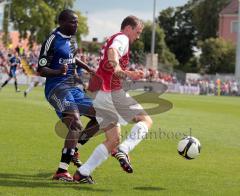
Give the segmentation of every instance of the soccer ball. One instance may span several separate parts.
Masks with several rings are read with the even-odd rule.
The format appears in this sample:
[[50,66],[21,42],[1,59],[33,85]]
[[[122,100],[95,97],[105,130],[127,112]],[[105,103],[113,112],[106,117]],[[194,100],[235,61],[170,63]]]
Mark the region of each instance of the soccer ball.
[[194,137],[190,136],[186,136],[179,141],[177,149],[179,154],[185,158],[188,159],[193,159],[197,157],[200,153],[201,145],[198,139]]

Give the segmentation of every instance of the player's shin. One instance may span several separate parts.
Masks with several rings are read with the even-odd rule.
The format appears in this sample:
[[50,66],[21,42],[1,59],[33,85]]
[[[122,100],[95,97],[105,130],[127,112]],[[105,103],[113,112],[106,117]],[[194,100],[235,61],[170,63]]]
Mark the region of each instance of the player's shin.
[[95,117],[88,117],[91,119],[88,123],[83,131],[81,132],[79,137],[77,146],[75,148],[75,152],[73,158],[72,156],[72,161],[75,166],[80,167],[82,166],[82,162],[80,161],[79,154],[78,150],[86,143],[88,142],[90,138],[94,136],[99,130],[99,125]]
[[9,81],[7,79],[1,86],[1,88],[8,84]]
[[145,137],[148,132],[148,127],[144,122],[140,121],[141,122],[136,123],[131,130],[131,131],[126,139],[119,145],[119,149],[123,152],[127,154],[135,148]]
[[59,165],[58,172],[63,172],[67,171],[69,165],[75,153],[75,150],[79,136],[79,134],[82,128],[81,122],[77,119],[73,118],[64,118],[63,121],[67,126],[68,124],[69,131],[66,137],[64,147],[62,154],[61,161]]
[[101,145],[97,146],[92,154],[89,158],[78,170],[80,173],[81,174],[85,176],[89,176],[96,167],[97,167],[108,158],[109,154],[109,153],[105,145],[103,144],[99,144]]
[[62,173],[67,171],[71,160],[73,155],[74,155],[75,149],[67,148],[63,148],[62,153],[61,160],[59,164],[59,166],[57,172],[58,173]]
[[14,82],[16,92],[19,92],[18,85],[17,81],[15,81],[15,84]]

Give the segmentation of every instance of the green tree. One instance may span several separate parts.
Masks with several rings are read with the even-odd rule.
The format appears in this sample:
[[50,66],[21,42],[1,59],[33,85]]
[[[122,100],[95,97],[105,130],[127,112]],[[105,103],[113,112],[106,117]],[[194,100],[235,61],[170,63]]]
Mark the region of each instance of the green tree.
[[175,17],[175,9],[171,7],[169,7],[161,12],[158,18],[159,24],[160,26],[163,30],[165,34],[165,39],[166,43],[169,47],[173,47],[171,46],[174,45],[174,36],[173,36],[175,33],[175,22],[176,24]]
[[[175,56],[168,48],[165,42],[165,35],[163,30],[157,25],[156,30],[155,48],[155,52],[157,53],[159,58],[159,62],[168,65],[177,65],[178,63],[178,62],[175,57]],[[150,22],[146,22],[142,33],[140,39],[144,44],[144,52],[149,53],[151,50],[151,43],[152,27],[152,23]]]
[[87,35],[88,33],[87,18],[85,16],[81,15],[81,12],[77,11],[76,12],[77,16],[78,14],[78,30],[76,35],[78,43],[79,42],[81,42],[81,39],[82,35]]
[[[31,47],[34,42],[38,43],[42,43],[46,37],[56,26],[57,17],[61,10],[65,8],[72,8],[74,0],[34,0],[36,1],[28,0],[21,1],[17,0],[12,0],[11,7],[11,20],[13,23],[15,29],[18,30],[20,34],[20,38],[28,38]],[[88,30],[86,22],[86,18],[82,16],[80,12],[77,12],[79,19],[79,25],[78,30],[77,39],[80,40],[80,36],[88,33]]]
[[171,52],[175,54],[176,58],[179,62],[180,64],[177,68],[182,70],[186,63],[188,63],[191,58],[193,58],[194,54],[194,48],[197,44],[196,36],[197,32],[193,24],[192,19],[192,13],[190,8],[191,4],[187,4],[185,5],[180,7],[174,8],[168,8],[159,13],[160,14],[158,18],[160,27],[162,28],[165,34],[165,40],[167,45]]
[[193,73],[198,73],[200,72],[200,68],[199,57],[194,56],[190,59],[189,60],[182,68],[182,71],[186,73],[186,72]]
[[131,63],[135,63],[144,64],[145,62],[144,46],[144,44],[142,40],[138,40],[134,42],[131,46],[130,57],[130,61]]
[[192,2],[193,21],[195,26],[198,31],[198,36],[200,40],[204,40],[208,38],[212,37],[216,38],[217,36],[219,21],[219,14],[225,6],[231,2],[231,0],[206,0],[202,1],[198,0],[190,1],[191,4]]
[[233,73],[234,71],[236,52],[235,45],[231,42],[226,41],[220,38],[209,38],[202,42],[199,42],[199,47],[201,48],[202,52],[200,59],[201,67],[204,70],[208,73],[212,74],[219,73]]
[[136,52],[143,52],[144,50],[144,44],[142,40],[138,40],[134,42],[131,46],[131,51]]
[[9,17],[10,9],[10,5],[8,4],[6,4],[4,8],[4,12],[3,23],[3,34],[2,41],[3,39],[3,43],[6,47],[10,42],[9,33],[8,24],[9,26],[9,21],[10,15]]

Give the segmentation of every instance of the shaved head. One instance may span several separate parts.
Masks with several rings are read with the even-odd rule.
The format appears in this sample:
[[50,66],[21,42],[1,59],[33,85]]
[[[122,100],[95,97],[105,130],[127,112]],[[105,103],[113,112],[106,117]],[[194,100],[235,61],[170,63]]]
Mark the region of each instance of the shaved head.
[[72,16],[76,14],[73,10],[67,9],[66,9],[62,11],[61,12],[59,15],[58,19],[58,23],[60,23],[64,21],[70,17],[68,16]]

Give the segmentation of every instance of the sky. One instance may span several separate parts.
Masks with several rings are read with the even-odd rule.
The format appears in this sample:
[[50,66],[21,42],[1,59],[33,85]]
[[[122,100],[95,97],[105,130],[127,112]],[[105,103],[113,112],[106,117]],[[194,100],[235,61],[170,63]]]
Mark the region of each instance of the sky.
[[[153,17],[153,4],[154,0],[76,0],[74,5],[74,9],[80,11],[83,15],[87,17],[87,22],[89,29],[89,34],[82,39],[91,41],[93,37],[97,37],[99,41],[103,41],[104,38],[114,33],[118,32],[120,28],[121,22],[126,16],[130,15],[134,15],[145,21],[149,20],[152,21]],[[160,11],[169,7],[174,7],[183,5],[189,1],[187,0],[156,0],[156,17],[158,16]]]

